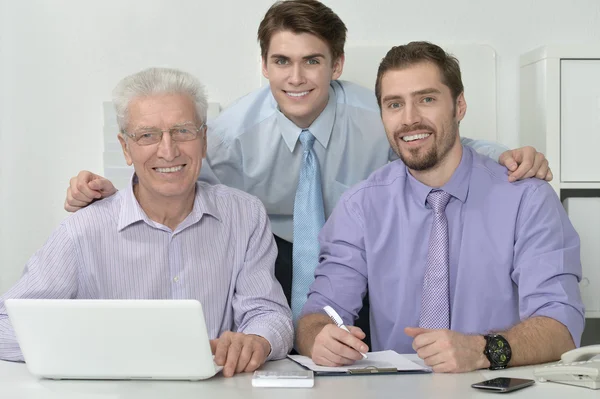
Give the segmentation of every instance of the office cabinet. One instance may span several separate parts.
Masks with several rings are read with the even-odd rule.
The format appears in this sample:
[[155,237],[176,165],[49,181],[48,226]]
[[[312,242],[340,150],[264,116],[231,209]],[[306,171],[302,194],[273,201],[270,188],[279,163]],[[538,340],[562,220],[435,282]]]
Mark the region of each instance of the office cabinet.
[[583,276],[580,286],[582,298],[586,309],[586,313],[587,317],[600,317],[600,198],[572,198],[565,199],[564,204],[573,225],[580,235],[581,247],[581,259],[583,271]]
[[600,45],[581,46],[572,45],[568,46],[545,46],[524,54],[520,61],[520,137],[522,145],[532,145],[546,155],[554,175],[551,185],[560,197],[581,239],[581,255],[583,271],[583,279],[580,285],[586,309],[586,317],[600,318],[600,164],[598,160],[600,152]]

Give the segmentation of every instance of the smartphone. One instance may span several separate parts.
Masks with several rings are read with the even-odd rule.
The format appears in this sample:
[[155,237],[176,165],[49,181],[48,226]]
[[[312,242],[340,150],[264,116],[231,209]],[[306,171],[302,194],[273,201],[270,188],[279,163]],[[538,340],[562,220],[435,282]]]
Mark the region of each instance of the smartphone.
[[484,389],[496,392],[509,392],[524,388],[532,385],[536,382],[530,379],[510,378],[501,377],[488,380],[484,381],[470,385],[474,388]]

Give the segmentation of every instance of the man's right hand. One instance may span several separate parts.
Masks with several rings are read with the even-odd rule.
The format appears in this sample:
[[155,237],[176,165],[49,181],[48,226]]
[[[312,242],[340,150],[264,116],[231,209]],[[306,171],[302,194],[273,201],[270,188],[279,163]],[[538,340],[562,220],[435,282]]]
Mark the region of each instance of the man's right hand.
[[336,367],[353,364],[354,362],[363,358],[361,354],[368,352],[368,346],[362,340],[366,335],[359,327],[349,326],[350,333],[349,333],[333,324],[327,324],[315,338],[314,344],[311,353],[311,358],[315,364],[325,366]]
[[81,171],[77,176],[70,179],[70,185],[67,191],[67,196],[64,207],[67,212],[75,212],[85,207],[95,200],[108,197],[114,194],[117,190],[110,181],[101,176],[92,173],[88,171]]

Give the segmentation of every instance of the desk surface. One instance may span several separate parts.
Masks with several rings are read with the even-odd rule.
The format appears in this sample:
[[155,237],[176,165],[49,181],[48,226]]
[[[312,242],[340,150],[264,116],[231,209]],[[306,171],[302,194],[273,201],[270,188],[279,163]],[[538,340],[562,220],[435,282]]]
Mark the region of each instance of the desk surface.
[[[180,399],[221,398],[280,398],[285,395],[285,399],[304,398],[332,398],[337,399],[387,397],[400,398],[495,398],[494,394],[474,389],[469,385],[483,380],[498,377],[508,377],[533,378],[533,367],[525,367],[496,371],[485,370],[462,374],[375,375],[369,376],[335,377],[315,377],[315,388],[307,389],[256,388],[251,387],[251,374],[247,373],[228,378],[219,375],[211,379],[199,382],[179,381],[69,381],[39,380],[30,375],[25,364],[0,361],[0,394],[1,398],[38,399],[131,399],[176,398]],[[534,386],[510,393],[510,398],[554,398],[561,399],[575,397],[579,399],[600,398],[600,391],[552,383],[542,383],[536,382]],[[300,367],[288,359],[269,363],[262,367],[266,370],[294,370]]]

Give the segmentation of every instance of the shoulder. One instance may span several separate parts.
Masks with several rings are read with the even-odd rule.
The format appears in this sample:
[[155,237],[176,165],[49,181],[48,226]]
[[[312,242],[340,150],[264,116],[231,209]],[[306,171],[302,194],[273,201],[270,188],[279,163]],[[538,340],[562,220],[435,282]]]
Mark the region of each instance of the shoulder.
[[67,217],[62,223],[68,230],[77,234],[82,234],[93,231],[97,231],[112,225],[115,225],[115,232],[118,224],[119,215],[126,191],[127,190],[119,190],[117,193],[109,197],[95,202]]
[[342,104],[365,112],[376,113],[379,119],[379,109],[374,92],[372,90],[351,82],[340,80],[335,81],[332,81],[331,86],[335,92],[338,104]]
[[240,98],[228,107],[214,120],[208,123],[208,135],[226,141],[233,140],[267,119],[274,116],[277,109],[277,105],[271,93],[270,87],[268,85],[255,90]]
[[505,205],[512,204],[516,208],[522,210],[530,206],[534,203],[551,202],[555,202],[560,205],[560,202],[554,190],[546,181],[535,178],[530,178],[514,182],[509,182],[507,169],[490,158],[473,151],[473,165],[469,196],[472,195],[481,199],[487,198],[491,201],[502,201]]
[[266,214],[264,206],[258,198],[241,190],[220,184],[213,185],[208,183],[199,181],[198,186],[209,201],[216,206],[220,214],[224,216],[231,215],[232,211],[238,214],[256,216],[260,214]]
[[371,173],[368,178],[360,182],[353,186],[343,194],[341,201],[355,203],[374,198],[380,198],[388,194],[401,194],[407,175],[406,167],[400,159],[387,164]]

